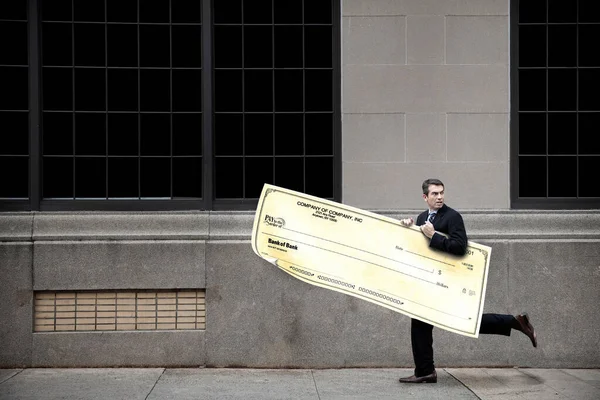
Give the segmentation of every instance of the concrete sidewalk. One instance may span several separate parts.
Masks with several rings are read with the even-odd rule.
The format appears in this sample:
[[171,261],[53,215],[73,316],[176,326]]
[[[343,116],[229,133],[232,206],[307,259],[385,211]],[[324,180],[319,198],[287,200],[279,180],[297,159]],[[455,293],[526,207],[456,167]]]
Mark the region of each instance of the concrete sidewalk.
[[398,377],[412,374],[410,369],[335,369],[299,370],[225,369],[202,368],[194,369],[150,368],[144,369],[124,368],[90,369],[0,369],[0,399],[195,399],[299,399],[322,400],[345,399],[425,399],[430,400],[481,399],[508,400],[529,399],[542,400],[583,399],[600,400],[600,369],[556,369],[438,368],[438,384],[399,384]]

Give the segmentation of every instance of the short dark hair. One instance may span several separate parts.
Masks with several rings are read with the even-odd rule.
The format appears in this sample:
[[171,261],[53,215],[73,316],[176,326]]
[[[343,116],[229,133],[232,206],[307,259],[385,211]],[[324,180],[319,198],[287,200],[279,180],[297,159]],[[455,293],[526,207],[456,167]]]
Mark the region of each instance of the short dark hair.
[[443,187],[444,187],[444,185],[442,181],[438,179],[432,178],[425,180],[422,185],[423,194],[428,195],[429,193],[429,186],[432,185],[439,185]]

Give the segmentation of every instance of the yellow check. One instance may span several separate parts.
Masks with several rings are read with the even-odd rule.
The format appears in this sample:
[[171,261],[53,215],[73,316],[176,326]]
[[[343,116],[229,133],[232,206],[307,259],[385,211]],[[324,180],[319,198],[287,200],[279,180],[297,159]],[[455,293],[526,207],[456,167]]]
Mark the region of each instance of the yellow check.
[[263,189],[255,216],[252,235],[252,248],[256,254],[297,278],[311,284],[357,297],[447,330],[470,337],[477,337],[484,303],[491,248],[469,241],[466,255],[460,257],[429,248],[429,241],[416,226],[406,227],[397,220],[335,202],[266,184]]

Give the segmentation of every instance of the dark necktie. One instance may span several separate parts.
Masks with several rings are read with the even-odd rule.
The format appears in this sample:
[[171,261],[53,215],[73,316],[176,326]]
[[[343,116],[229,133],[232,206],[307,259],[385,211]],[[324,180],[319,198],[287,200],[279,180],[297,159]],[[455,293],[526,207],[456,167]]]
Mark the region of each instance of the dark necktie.
[[430,212],[427,220],[432,223],[433,223],[434,220],[436,216],[436,212],[431,212],[431,214]]

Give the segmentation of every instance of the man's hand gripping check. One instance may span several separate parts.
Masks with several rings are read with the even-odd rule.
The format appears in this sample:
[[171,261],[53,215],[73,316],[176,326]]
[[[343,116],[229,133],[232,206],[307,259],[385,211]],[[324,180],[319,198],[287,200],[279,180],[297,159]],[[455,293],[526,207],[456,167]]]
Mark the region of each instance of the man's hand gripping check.
[[[435,230],[431,222],[427,221],[425,221],[427,222],[419,227],[423,234],[430,239],[432,238],[435,232]],[[414,220],[411,218],[406,218],[408,219],[403,219],[399,221],[405,226],[410,226],[414,224]]]

